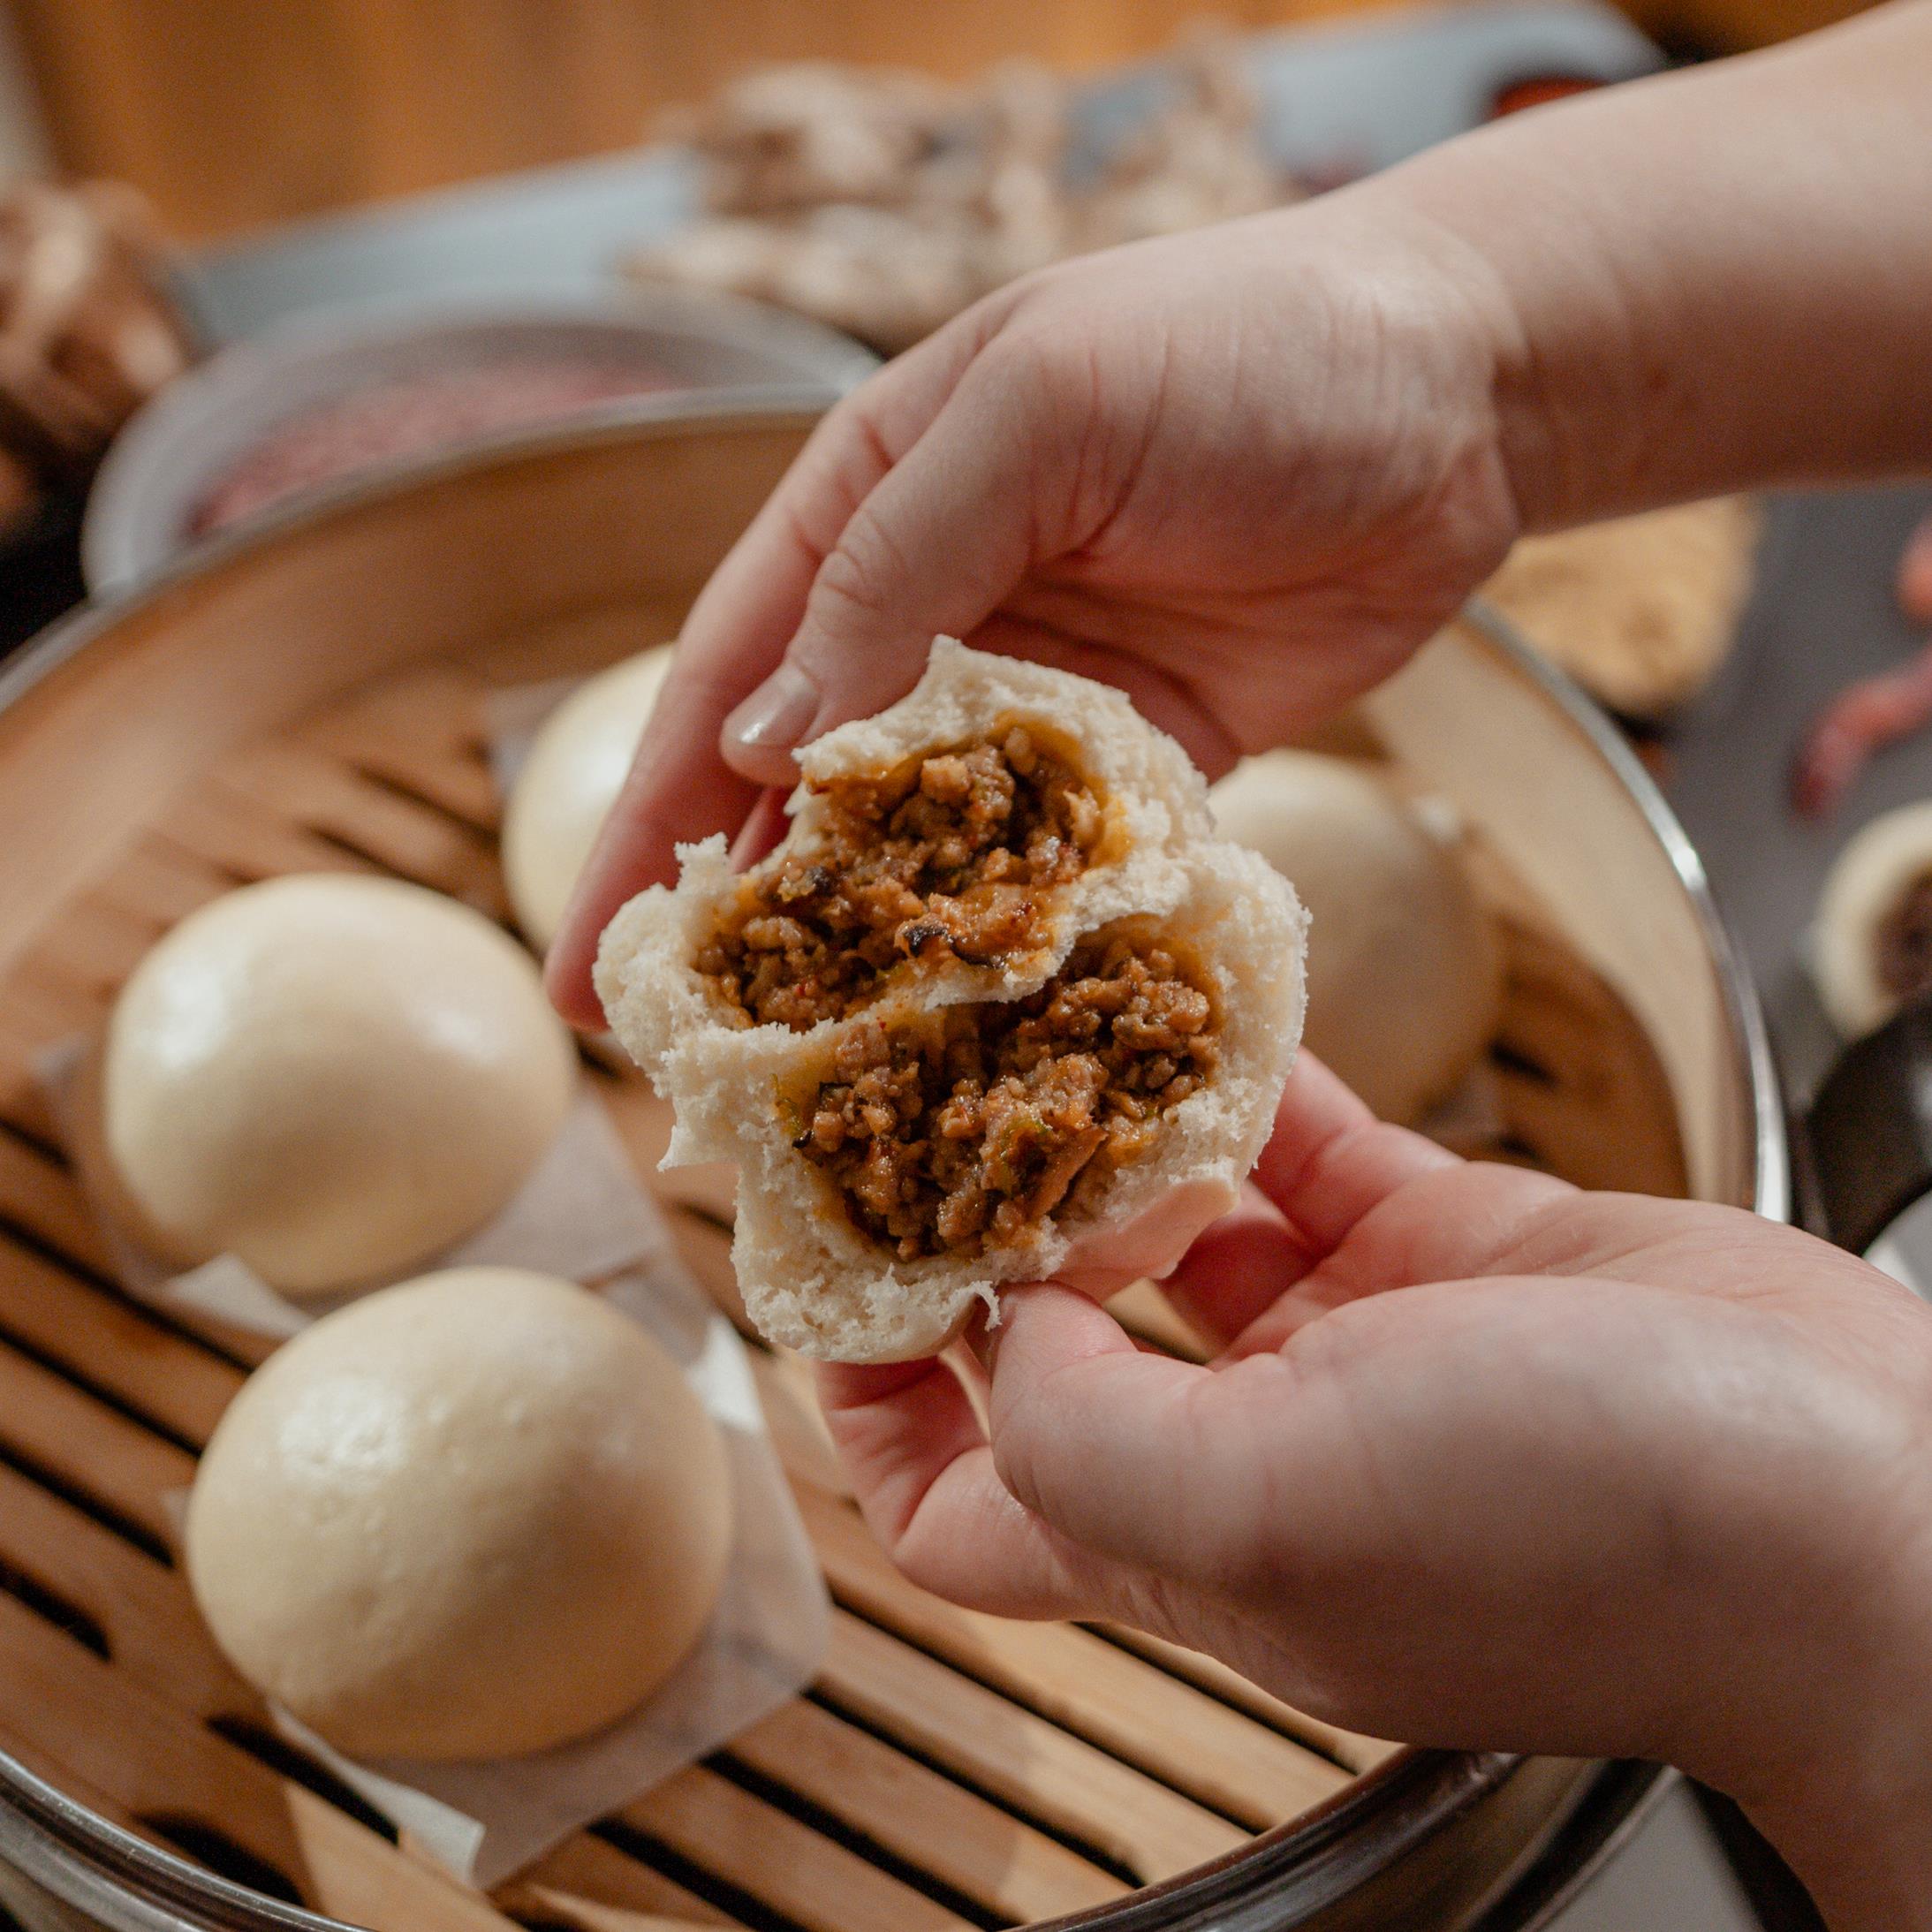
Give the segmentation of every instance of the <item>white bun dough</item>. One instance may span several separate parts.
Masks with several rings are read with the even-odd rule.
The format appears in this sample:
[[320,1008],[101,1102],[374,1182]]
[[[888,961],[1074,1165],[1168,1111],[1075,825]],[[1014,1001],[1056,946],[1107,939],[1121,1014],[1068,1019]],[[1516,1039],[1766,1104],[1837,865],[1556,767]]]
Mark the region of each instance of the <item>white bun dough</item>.
[[1258,852],[1293,883],[1310,916],[1305,1042],[1383,1118],[1411,1123],[1452,1090],[1494,1037],[1502,991],[1498,941],[1452,849],[1366,770],[1322,754],[1283,751],[1247,760],[1210,791],[1210,804],[1224,835]]
[[1835,1025],[1847,1039],[1861,1035],[1885,1021],[1905,1001],[1900,986],[1887,983],[1882,956],[1887,933],[1918,888],[1932,889],[1932,800],[1890,810],[1868,824],[1850,841],[1833,865],[1822,891],[1813,932],[1812,952],[1814,973],[1823,1004]]
[[519,925],[538,951],[547,951],[556,936],[572,890],[625,780],[672,657],[668,643],[633,656],[590,678],[557,707],[538,731],[511,792],[502,830],[502,857],[508,895]]
[[370,1296],[306,1329],[251,1377],[223,1418],[201,1461],[186,1514],[186,1554],[192,1590],[221,1648],[244,1677],[328,1741],[354,1756],[452,1760],[519,1755],[590,1733],[641,1704],[691,1649],[715,1607],[732,1537],[729,1464],[718,1431],[668,1353],[637,1325],[572,1284],[519,1269],[465,1269],[432,1275]]
[[[870,781],[938,751],[989,742],[1015,724],[1064,747],[1102,800],[1106,830],[1082,873],[1039,894],[1040,934],[971,966],[957,955],[893,969],[875,1003],[796,1032],[779,1023],[746,1024],[695,963],[739,886],[720,837],[683,848],[678,887],[648,889],[617,914],[601,941],[595,983],[614,1032],[677,1113],[664,1165],[730,1159],[740,1167],[733,1256],[747,1315],[767,1337],[820,1360],[861,1362],[919,1359],[945,1347],[1002,1282],[1055,1278],[1099,1296],[1172,1269],[1200,1231],[1231,1208],[1267,1136],[1300,1036],[1304,915],[1291,886],[1254,854],[1215,836],[1204,783],[1178,744],[1146,723],[1120,692],[1050,668],[973,650],[942,637],[916,689],[880,715],[839,726],[803,749],[791,830],[767,868],[825,852],[831,871],[846,862],[830,838],[829,786]],[[1213,1074],[1164,1113],[1150,1150],[1110,1171],[1093,1197],[1039,1216],[1008,1243],[904,1258],[863,1231],[805,1153],[793,1107],[834,1072],[841,1049],[885,1027],[914,1040],[948,1007],[993,1009],[1041,990],[1087,936],[1132,930],[1135,949],[1174,948],[1192,960],[1218,1017],[1219,1061]]]
[[330,875],[290,876],[233,891],[181,921],[142,961],[124,988],[110,1020],[102,1073],[102,1135],[114,1173],[153,1245],[180,1263],[232,1253],[276,1288],[298,1296],[351,1285],[411,1267],[478,1228],[505,1205],[553,1143],[572,1098],[577,1061],[568,1033],[549,1006],[529,955],[476,911],[403,882]]

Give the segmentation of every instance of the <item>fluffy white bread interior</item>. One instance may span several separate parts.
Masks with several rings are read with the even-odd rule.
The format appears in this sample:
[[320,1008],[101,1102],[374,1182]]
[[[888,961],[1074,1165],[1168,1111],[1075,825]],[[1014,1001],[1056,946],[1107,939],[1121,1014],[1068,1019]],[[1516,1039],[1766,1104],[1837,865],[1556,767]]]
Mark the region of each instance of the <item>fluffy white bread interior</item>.
[[576,1057],[566,1031],[549,1006],[529,954],[480,913],[403,882],[330,875],[290,876],[230,892],[178,924],[141,961],[116,1001],[104,1048],[101,1102],[105,1152],[148,1241],[181,1263],[231,1252],[287,1294],[320,1293],[407,1269],[474,1231],[504,1206],[555,1141],[574,1089]]
[[1904,1004],[1900,992],[1887,983],[1879,961],[1888,927],[1918,889],[1932,887],[1932,801],[1921,801],[1884,813],[1860,830],[1835,861],[1822,893],[1812,934],[1811,961],[1821,997],[1832,1021],[1845,1038],[1855,1038],[1876,1027]]
[[[1262,860],[1214,835],[1203,782],[1178,746],[1144,721],[1120,693],[1072,675],[969,650],[942,638],[916,690],[877,717],[841,727],[806,749],[790,835],[769,864],[813,845],[825,821],[823,786],[877,777],[921,755],[980,741],[1016,723],[1071,755],[1102,801],[1107,824],[1087,871],[1050,893],[1044,944],[999,966],[971,967],[951,959],[909,972],[871,1005],[796,1033],[777,1025],[744,1025],[693,962],[735,885],[721,837],[686,849],[676,889],[653,888],[623,909],[602,937],[597,987],[615,1033],[677,1110],[666,1164],[731,1158],[741,1166],[734,1256],[747,1310],[764,1335],[818,1359],[860,1362],[916,1359],[944,1346],[1002,1282],[1052,1277],[1099,1293],[1171,1268],[1199,1230],[1228,1208],[1264,1141],[1300,1034],[1306,920],[1291,886]],[[1048,982],[1081,937],[1125,925],[1187,958],[1205,984],[1219,1019],[1220,1063],[1210,1081],[1164,1114],[1154,1151],[1114,1171],[1094,1199],[984,1253],[901,1260],[855,1224],[829,1177],[797,1148],[796,1103],[824,1077],[838,1045],[859,1027],[892,1027],[951,1004],[1023,998]]]
[[1209,792],[1221,832],[1259,852],[1295,884],[1316,932],[1309,958],[1306,1045],[1385,1119],[1409,1124],[1452,1091],[1493,1039],[1499,1019],[1504,981],[1499,941],[1455,850],[1455,843],[1365,769],[1344,759],[1283,750],[1246,760]]
[[188,1579],[215,1638],[242,1675],[328,1740],[352,1755],[445,1760],[520,1755],[595,1731],[640,1705],[689,1651],[714,1609],[732,1539],[730,1467],[718,1432],[669,1354],[635,1324],[572,1284],[512,1269],[469,1269],[428,1276],[366,1298],[307,1328],[251,1377],[220,1421],[198,1471],[185,1524]]
[[590,678],[561,702],[538,730],[505,808],[501,845],[505,885],[519,927],[540,951],[552,943],[571,894],[603,822],[623,784],[671,662],[672,648],[663,644],[632,656]]
[[[908,696],[876,716],[847,724],[806,747],[799,759],[803,780],[786,804],[792,825],[772,862],[812,852],[825,839],[831,807],[828,787],[889,772],[923,753],[974,741],[1017,721],[1050,744],[1076,742],[1081,769],[1104,799],[1105,823],[1094,861],[1080,877],[1056,892],[1046,909],[1047,940],[1038,949],[983,970],[952,960],[934,973],[909,961],[903,983],[887,994],[924,1007],[1033,990],[1051,975],[1078,936],[1128,913],[1164,913],[1178,905],[1186,884],[1176,854],[1189,840],[1212,835],[1203,783],[1178,744],[1147,724],[1120,692],[1047,667],[981,653],[939,638],[921,682]],[[678,850],[683,869],[676,889],[652,888],[621,909],[601,942],[596,985],[608,1019],[625,1048],[665,1094],[693,1092],[690,1110],[681,1102],[668,1163],[716,1157],[690,1151],[710,1036],[735,1030],[692,960],[734,884],[723,835]],[[699,1057],[689,1080],[675,1064],[687,1054]],[[841,1022],[828,1019],[817,1030],[830,1034]]]

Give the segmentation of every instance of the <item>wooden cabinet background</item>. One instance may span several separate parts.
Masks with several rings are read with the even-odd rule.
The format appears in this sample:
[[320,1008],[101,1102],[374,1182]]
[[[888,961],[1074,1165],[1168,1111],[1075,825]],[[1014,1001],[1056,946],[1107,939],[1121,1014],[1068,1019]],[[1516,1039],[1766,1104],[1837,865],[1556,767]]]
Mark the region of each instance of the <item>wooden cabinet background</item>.
[[[751,61],[817,56],[910,64],[958,76],[1019,51],[1087,70],[1162,48],[1191,16],[1254,27],[1359,8],[1370,0],[10,0],[58,162],[76,171],[118,176],[141,186],[176,234],[197,239],[479,175],[622,147],[638,140],[663,104],[700,97]],[[1631,0],[1630,10],[1653,30],[1728,46],[1770,39],[1852,11],[1857,0]]]

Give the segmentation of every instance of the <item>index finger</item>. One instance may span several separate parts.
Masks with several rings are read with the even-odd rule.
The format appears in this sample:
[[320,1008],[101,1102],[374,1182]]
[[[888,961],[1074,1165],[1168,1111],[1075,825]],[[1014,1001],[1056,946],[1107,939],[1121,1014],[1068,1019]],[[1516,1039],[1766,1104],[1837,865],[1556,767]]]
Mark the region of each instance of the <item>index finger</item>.
[[860,504],[929,422],[976,348],[977,335],[949,328],[880,372],[835,406],[814,430],[791,468],[701,591],[687,617],[668,675],[625,782],[586,865],[546,966],[549,996],[568,1019],[587,1028],[604,1023],[590,977],[598,939],[615,913],[638,891],[676,877],[675,847],[717,832],[736,833],[761,788],[726,766],[718,749],[724,719],[776,669],[802,617],[815,576]]
[[836,411],[822,423],[790,472],[695,601],[622,791],[607,815],[545,964],[549,995],[565,1018],[584,1027],[604,1023],[590,974],[603,928],[629,898],[653,883],[671,883],[676,874],[675,847],[721,831],[735,835],[761,789],[726,766],[716,747],[723,721],[780,659],[822,557],[799,520],[799,498],[810,504],[822,489],[823,443],[850,446]]

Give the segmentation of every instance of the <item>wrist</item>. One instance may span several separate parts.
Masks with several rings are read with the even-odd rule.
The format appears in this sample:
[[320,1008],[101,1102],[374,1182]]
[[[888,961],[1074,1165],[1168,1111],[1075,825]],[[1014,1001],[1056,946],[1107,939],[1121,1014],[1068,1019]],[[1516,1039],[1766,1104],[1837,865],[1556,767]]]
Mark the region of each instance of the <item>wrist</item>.
[[1755,1776],[1742,1771],[1729,1783],[1753,1821],[1804,1881],[1834,1932],[1905,1932],[1932,1927],[1932,1565],[1920,1565],[1898,1581],[1909,1585],[1913,1602],[1895,1618],[1883,1651],[1867,1659],[1847,1655],[1838,1668],[1821,1673],[1811,1692],[1819,1707],[1765,1754]]
[[1383,200],[1383,214],[1429,238],[1427,252],[1459,288],[1490,371],[1490,400],[1499,461],[1524,532],[1562,528],[1642,503],[1658,494],[1640,479],[1647,454],[1655,444],[1654,416],[1668,386],[1663,374],[1642,374],[1655,352],[1642,345],[1633,298],[1612,254],[1592,237],[1587,209],[1570,201],[1561,179],[1525,180],[1527,161],[1510,143],[1472,139],[1421,157],[1370,185]]
[[1367,298],[1356,306],[1385,345],[1393,344],[1405,417],[1400,434],[1412,443],[1427,430],[1436,432],[1467,489],[1444,492],[1444,501],[1481,498],[1498,528],[1496,563],[1542,507],[1551,441],[1546,428],[1546,401],[1511,292],[1490,257],[1410,189],[1405,170],[1377,177],[1284,213],[1299,237],[1303,258],[1344,265],[1352,287]]
[[1625,85],[1506,120],[1428,152],[1365,186],[1459,240],[1493,278],[1499,316],[1497,410],[1505,461],[1527,528],[1546,528],[1767,484],[1918,474],[1932,449],[1932,394],[1925,384],[1925,317],[1932,309],[1932,258],[1923,246],[1921,175],[1928,149],[1922,91],[1913,84],[1932,51],[1932,5],[1888,7],[1779,49]]

